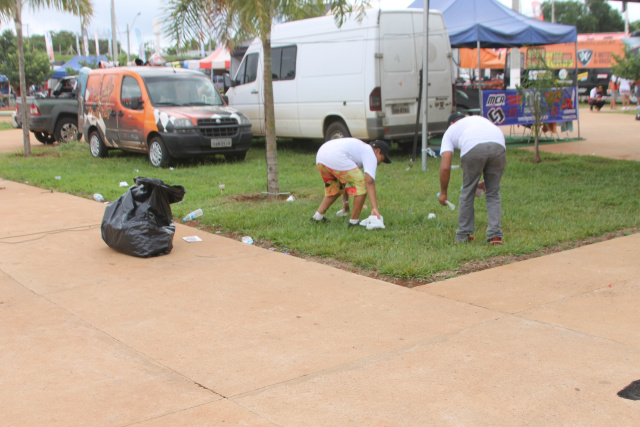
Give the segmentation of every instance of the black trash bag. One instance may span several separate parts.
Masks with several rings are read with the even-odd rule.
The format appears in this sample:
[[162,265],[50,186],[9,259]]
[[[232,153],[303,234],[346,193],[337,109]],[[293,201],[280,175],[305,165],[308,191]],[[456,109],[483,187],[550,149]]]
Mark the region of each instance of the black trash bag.
[[169,186],[159,179],[137,177],[133,186],[117,200],[106,207],[101,227],[102,237],[108,246],[122,253],[139,257],[151,257],[169,254],[173,247],[172,243],[175,230],[170,204],[178,202],[183,199],[186,190],[181,186]]

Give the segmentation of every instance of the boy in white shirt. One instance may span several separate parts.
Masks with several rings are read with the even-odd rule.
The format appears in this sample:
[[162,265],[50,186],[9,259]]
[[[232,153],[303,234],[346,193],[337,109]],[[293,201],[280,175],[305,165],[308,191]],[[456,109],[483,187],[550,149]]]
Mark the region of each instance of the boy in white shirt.
[[325,196],[317,211],[312,218],[312,222],[328,222],[324,215],[330,206],[345,192],[349,195],[354,196],[354,200],[349,227],[356,226],[367,195],[370,199],[372,207],[371,215],[375,215],[379,220],[381,216],[378,209],[375,187],[375,181],[377,166],[381,163],[391,163],[389,156],[389,147],[385,141],[377,140],[369,144],[355,138],[343,138],[325,142],[318,151],[316,161],[318,170],[322,177],[325,188]]

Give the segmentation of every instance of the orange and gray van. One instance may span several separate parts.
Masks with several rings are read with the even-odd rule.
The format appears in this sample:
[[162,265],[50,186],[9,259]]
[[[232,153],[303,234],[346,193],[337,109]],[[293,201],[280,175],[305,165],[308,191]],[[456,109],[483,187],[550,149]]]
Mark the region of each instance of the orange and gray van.
[[252,141],[251,123],[244,114],[226,105],[211,81],[203,74],[195,70],[175,69],[167,67],[124,67],[91,70],[88,76],[83,101],[82,132],[89,143],[91,154],[95,157],[107,157],[109,150],[116,149],[145,153],[154,167],[167,167],[174,159],[199,156],[221,154],[229,161],[244,160]]

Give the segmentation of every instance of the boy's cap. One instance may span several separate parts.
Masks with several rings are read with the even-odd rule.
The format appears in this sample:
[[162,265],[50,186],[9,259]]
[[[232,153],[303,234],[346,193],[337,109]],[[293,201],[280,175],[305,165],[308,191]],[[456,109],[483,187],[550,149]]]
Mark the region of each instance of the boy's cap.
[[388,144],[384,141],[380,140],[376,140],[370,143],[371,147],[375,149],[378,148],[384,156],[386,158],[382,161],[385,163],[391,163],[391,161],[389,155],[389,148]]

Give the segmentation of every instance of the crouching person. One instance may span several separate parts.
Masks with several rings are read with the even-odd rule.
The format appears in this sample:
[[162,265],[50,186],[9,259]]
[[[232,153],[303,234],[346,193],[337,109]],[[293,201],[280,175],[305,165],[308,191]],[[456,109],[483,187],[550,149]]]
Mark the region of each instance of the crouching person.
[[328,222],[324,215],[331,205],[346,192],[349,195],[354,197],[353,207],[348,227],[356,226],[359,222],[359,217],[365,201],[368,194],[372,208],[371,214],[380,219],[376,195],[375,181],[377,166],[381,163],[391,163],[389,156],[389,147],[385,141],[377,140],[368,144],[356,138],[343,138],[325,142],[318,151],[316,159],[317,167],[324,182],[325,196],[317,211],[311,219],[312,222]]

